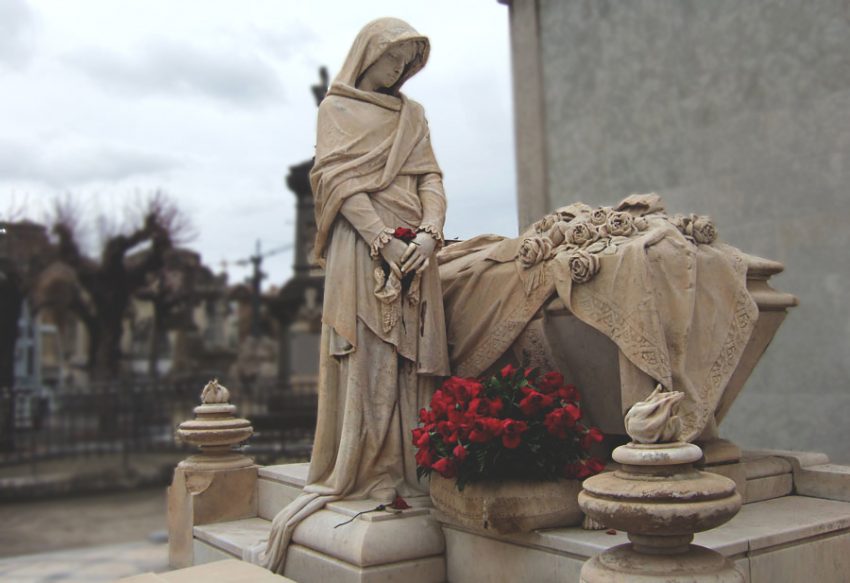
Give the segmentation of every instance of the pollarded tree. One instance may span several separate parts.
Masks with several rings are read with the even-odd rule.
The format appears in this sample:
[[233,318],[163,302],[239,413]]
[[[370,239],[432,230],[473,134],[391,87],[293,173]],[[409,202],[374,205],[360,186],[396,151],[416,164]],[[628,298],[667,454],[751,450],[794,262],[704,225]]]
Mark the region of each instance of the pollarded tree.
[[[73,310],[85,325],[89,336],[88,367],[93,379],[111,378],[120,372],[122,324],[133,294],[145,286],[149,275],[162,268],[165,255],[172,247],[175,240],[185,236],[189,228],[188,221],[172,200],[158,191],[146,201],[137,221],[130,228],[104,236],[99,258],[90,257],[81,251],[78,236],[78,209],[71,201],[57,202],[54,212],[53,231],[57,239],[56,261],[63,266],[47,270],[39,286],[39,295],[44,305],[60,306]],[[146,253],[131,253],[145,246],[149,247]]]

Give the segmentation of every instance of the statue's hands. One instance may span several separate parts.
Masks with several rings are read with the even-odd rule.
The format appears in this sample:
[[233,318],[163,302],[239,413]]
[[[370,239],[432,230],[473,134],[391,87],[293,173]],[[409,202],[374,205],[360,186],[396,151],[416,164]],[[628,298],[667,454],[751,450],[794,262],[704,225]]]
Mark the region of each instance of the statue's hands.
[[400,280],[403,276],[401,266],[405,260],[405,256],[408,250],[408,245],[396,238],[393,238],[383,246],[380,250],[381,255],[388,264],[390,268]]
[[425,232],[419,232],[414,239],[408,246],[402,258],[401,271],[406,274],[412,271],[422,272],[429,265],[429,261],[437,246],[437,241],[429,234]]

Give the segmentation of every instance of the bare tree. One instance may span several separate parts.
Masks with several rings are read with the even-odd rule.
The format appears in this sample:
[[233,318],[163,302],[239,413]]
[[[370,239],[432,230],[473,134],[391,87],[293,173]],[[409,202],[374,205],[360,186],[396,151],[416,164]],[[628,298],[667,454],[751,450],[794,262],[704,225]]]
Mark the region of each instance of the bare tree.
[[[88,366],[93,378],[106,378],[119,374],[121,351],[122,322],[129,306],[132,295],[146,285],[149,275],[163,267],[165,253],[173,247],[174,241],[183,239],[190,230],[189,221],[170,198],[161,192],[156,192],[146,200],[129,228],[121,229],[100,228],[104,234],[99,257],[90,257],[81,250],[79,235],[81,222],[79,208],[73,199],[57,199],[53,212],[53,232],[57,238],[56,261],[71,269],[53,269],[54,278],[47,277],[41,282],[42,296],[47,303],[63,303],[77,314],[87,329],[89,337]],[[66,292],[55,294],[50,292],[64,284],[66,288],[76,288],[80,293]],[[131,253],[145,249],[143,253]]]

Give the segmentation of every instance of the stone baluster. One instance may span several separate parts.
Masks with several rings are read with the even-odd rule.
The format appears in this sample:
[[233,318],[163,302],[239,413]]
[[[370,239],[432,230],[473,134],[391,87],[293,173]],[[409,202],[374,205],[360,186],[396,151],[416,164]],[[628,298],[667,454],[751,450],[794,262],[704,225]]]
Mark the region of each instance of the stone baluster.
[[740,509],[742,500],[733,481],[723,476],[695,469],[693,464],[701,459],[702,451],[697,445],[676,441],[679,420],[671,414],[672,408],[681,398],[681,393],[664,393],[658,387],[647,401],[636,404],[626,417],[626,428],[633,441],[614,450],[613,458],[622,468],[587,479],[579,496],[579,505],[589,517],[609,527],[627,532],[630,543],[614,547],[590,559],[581,570],[582,583],[646,582],[655,581],[670,583],[684,582],[743,583],[744,579],[729,560],[713,550],[691,544],[694,533],[712,529],[730,520]]
[[257,467],[253,460],[236,449],[253,434],[253,428],[248,420],[237,417],[235,406],[229,403],[229,391],[214,379],[204,387],[201,397],[202,404],[194,409],[195,418],[180,424],[177,434],[180,439],[200,448],[199,452],[178,463],[168,494],[169,562],[174,569],[192,565],[194,561],[193,526],[249,518],[257,515]]

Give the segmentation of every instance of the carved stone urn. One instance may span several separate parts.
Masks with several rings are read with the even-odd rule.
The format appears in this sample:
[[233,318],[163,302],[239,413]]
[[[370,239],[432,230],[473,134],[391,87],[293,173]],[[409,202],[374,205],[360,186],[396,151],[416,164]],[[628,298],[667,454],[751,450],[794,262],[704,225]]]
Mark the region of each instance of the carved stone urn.
[[693,464],[701,459],[702,451],[697,445],[677,441],[666,443],[651,442],[676,434],[677,418],[669,414],[671,409],[682,393],[662,393],[658,388],[646,402],[637,403],[626,417],[626,428],[634,442],[614,449],[613,457],[622,469],[588,478],[578,498],[579,505],[590,518],[606,526],[627,532],[630,543],[614,547],[590,559],[582,568],[581,579],[583,583],[661,581],[669,583],[690,582],[743,583],[744,579],[729,560],[713,550],[691,544],[694,533],[711,529],[728,521],[740,510],[742,500],[733,481],[723,476],[695,469]]
[[253,460],[237,451],[236,447],[252,435],[253,429],[249,420],[236,417],[236,407],[229,403],[229,391],[216,380],[211,380],[204,388],[201,396],[202,404],[194,409],[195,419],[181,423],[176,433],[181,440],[199,447],[202,452],[191,456],[178,464],[179,468],[198,470],[212,470],[235,469],[253,465]]

